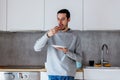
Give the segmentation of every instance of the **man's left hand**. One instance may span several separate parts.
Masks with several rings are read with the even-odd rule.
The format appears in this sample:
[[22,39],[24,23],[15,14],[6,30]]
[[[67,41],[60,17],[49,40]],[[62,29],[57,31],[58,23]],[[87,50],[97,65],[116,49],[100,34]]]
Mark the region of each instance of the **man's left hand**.
[[68,53],[68,49],[66,48],[56,47],[56,49],[62,51],[66,54],[67,51]]

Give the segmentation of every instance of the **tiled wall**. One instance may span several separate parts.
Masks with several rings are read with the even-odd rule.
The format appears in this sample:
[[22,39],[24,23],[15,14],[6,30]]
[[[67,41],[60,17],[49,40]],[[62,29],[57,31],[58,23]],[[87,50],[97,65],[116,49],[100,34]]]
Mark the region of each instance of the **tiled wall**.
[[[33,48],[35,41],[42,36],[45,32],[46,31],[43,31],[39,32],[0,32],[0,65],[44,65],[44,63],[46,60],[46,47],[40,52],[35,52]],[[120,31],[75,31],[79,34],[81,41],[83,57],[83,63],[84,65],[88,65],[88,61],[91,60],[95,60],[96,64],[98,62],[100,62],[100,56],[102,51],[101,48],[104,43],[108,45],[109,53],[104,55],[105,56],[105,60],[110,62],[112,65],[113,66],[120,66],[120,60],[119,62],[120,54]]]

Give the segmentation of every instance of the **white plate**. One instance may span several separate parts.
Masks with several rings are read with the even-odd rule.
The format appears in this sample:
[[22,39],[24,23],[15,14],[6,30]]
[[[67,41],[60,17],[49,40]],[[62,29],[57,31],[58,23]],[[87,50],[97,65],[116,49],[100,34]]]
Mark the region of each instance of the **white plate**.
[[51,45],[52,47],[56,47],[57,48],[58,47],[63,48],[67,48],[65,46],[55,45]]

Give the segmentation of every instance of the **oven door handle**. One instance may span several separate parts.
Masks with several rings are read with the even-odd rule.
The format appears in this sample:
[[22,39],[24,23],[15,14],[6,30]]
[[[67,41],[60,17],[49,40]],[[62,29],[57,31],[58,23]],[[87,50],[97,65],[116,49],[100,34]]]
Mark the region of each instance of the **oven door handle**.
[[15,75],[13,73],[9,72],[7,73],[3,73],[6,75],[10,75],[10,76],[13,80],[15,77]]

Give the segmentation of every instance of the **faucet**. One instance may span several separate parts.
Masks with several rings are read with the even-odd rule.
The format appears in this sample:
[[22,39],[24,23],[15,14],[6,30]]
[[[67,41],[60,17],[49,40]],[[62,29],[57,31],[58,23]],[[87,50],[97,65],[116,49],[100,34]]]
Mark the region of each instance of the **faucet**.
[[[105,52],[104,51],[106,50],[106,54],[108,54],[108,47],[107,44],[104,44],[102,45],[102,52],[101,52],[101,65],[102,67],[104,66],[104,63],[108,63],[104,61],[104,54]],[[105,48],[106,48],[106,49]],[[105,50],[104,49],[105,49]]]

